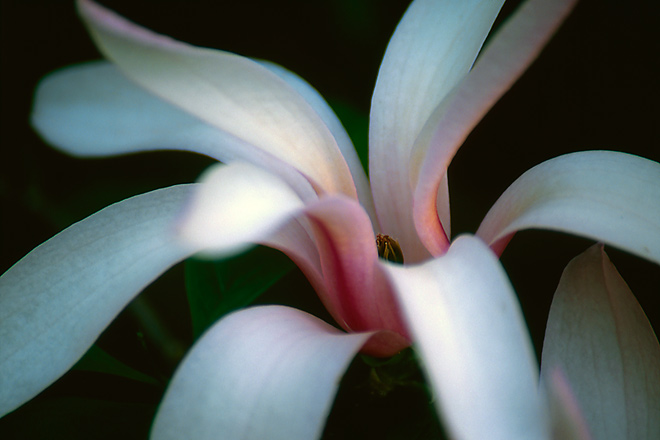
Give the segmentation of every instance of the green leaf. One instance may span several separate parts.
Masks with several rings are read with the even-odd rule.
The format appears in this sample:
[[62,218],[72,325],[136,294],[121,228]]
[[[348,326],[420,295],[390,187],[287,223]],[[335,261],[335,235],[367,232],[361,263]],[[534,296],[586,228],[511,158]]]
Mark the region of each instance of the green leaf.
[[295,266],[282,252],[265,247],[259,246],[237,256],[216,261],[210,261],[192,258],[185,262],[186,287],[192,320],[194,338],[196,339],[212,324],[219,318],[232,311],[249,305]]
[[131,379],[150,384],[159,385],[159,382],[154,378],[130,367],[115,358],[96,345],[93,345],[88,351],[76,364],[73,368],[74,370],[88,371],[112,374],[126,378]]

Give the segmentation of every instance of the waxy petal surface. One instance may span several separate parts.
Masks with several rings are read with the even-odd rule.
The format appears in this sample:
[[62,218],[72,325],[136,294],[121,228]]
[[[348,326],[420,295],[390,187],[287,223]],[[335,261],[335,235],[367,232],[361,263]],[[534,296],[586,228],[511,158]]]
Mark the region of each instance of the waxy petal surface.
[[370,337],[369,333],[347,334],[308,314],[291,308],[279,306],[262,306],[238,311],[222,319],[208,330],[186,356],[173,378],[157,413],[151,436],[154,440],[169,439],[243,439],[306,440],[320,438],[342,375],[359,349]]
[[542,353],[542,380],[548,381],[555,370],[563,372],[574,394],[594,439],[660,439],[660,345],[646,316],[630,290],[604,252],[601,245],[595,245],[569,263],[562,276],[551,306]]
[[575,396],[563,373],[558,367],[549,373],[542,371],[541,383],[543,388],[546,393],[548,400],[550,416],[552,425],[553,439],[570,440],[592,440],[584,416]]
[[300,268],[334,317],[341,316],[334,301],[324,301],[329,297],[327,284],[324,278],[318,248],[309,224],[304,218],[304,206],[300,198],[281,180],[266,171],[245,163],[235,162],[228,165],[217,165],[203,174],[200,185],[192,194],[177,220],[178,239],[202,245],[207,255],[220,255],[234,252],[250,245],[259,243],[282,251]]
[[290,165],[227,132],[213,126],[150,93],[130,80],[108,61],[86,63],[61,69],[45,77],[40,83],[36,91],[31,121],[36,130],[50,143],[66,153],[86,157],[93,157],[162,149],[191,151],[203,154],[223,162],[246,161],[263,167],[281,176],[305,199],[314,198],[316,194],[306,178]]
[[548,41],[572,9],[577,0],[531,0],[523,3],[502,25],[484,48],[472,70],[445,101],[435,109],[417,140],[411,158],[411,183],[414,187],[414,217],[418,234],[429,251],[434,255],[441,255],[448,245],[445,235],[449,230],[449,199],[447,195],[436,201],[436,194],[446,195],[446,173],[452,159],[469,134],[483,117],[534,61]]
[[300,213],[304,205],[301,199],[283,180],[267,171],[246,163],[234,162],[228,165],[216,165],[205,172],[200,179],[200,184],[195,189],[179,218],[177,225],[177,234],[183,242],[212,254],[225,254],[236,253],[265,239]]
[[409,170],[410,158],[415,141],[432,112],[469,71],[504,1],[465,0],[460,2],[448,0],[418,0],[411,4],[398,26],[389,44],[380,69],[372,101],[370,120],[370,176],[378,216],[383,232],[396,238],[410,261],[419,261],[429,256],[425,248],[416,236],[412,215],[413,204]]
[[205,248],[205,253],[214,254],[216,248],[223,253],[234,252],[253,243],[258,243],[273,247],[287,254],[303,271],[330,313],[344,329],[354,331],[384,330],[367,345],[368,353],[389,357],[410,344],[388,281],[384,276],[379,265],[374,233],[368,214],[356,200],[341,195],[327,196],[306,204],[278,177],[248,164],[235,162],[228,165],[218,165],[204,175],[179,219],[177,231],[182,240],[194,246]]
[[[219,164],[206,171],[200,178],[200,184],[192,193],[177,219],[177,231],[180,240],[203,246],[207,254],[214,255],[231,253],[250,245],[259,243],[282,251],[302,270],[322,298],[327,291],[317,246],[307,221],[302,221],[305,206],[296,193],[275,175],[247,163],[234,162],[227,165]],[[331,307],[334,303],[330,302],[326,306]]]
[[500,252],[515,231],[531,228],[539,228],[577,234],[607,243],[660,264],[660,164],[637,156],[611,151],[586,151],[564,155],[547,161],[527,171],[504,192],[485,217],[476,234]]
[[377,219],[370,184],[354,146],[349,136],[338,117],[318,91],[296,74],[274,63],[261,61],[261,64],[279,76],[298,92],[315,110],[332,133],[343,156],[347,163],[353,177],[360,202],[370,216],[373,225],[377,226]]
[[378,263],[379,259],[376,247],[376,240],[368,215],[360,205],[353,200],[345,197],[335,196],[324,198],[306,208],[305,213],[310,222],[319,253],[321,268],[325,285],[325,294],[320,293],[320,297],[339,324],[347,330],[356,331],[388,330],[392,332],[389,338],[375,338],[364,348],[369,353],[378,356],[391,356],[410,344],[391,285]]
[[173,221],[183,202],[190,195],[191,185],[184,185],[159,190],[131,198],[108,207],[68,228],[36,248],[0,277],[0,414],[6,414],[36,395],[63,374],[80,358],[117,314],[145,287],[170,267],[193,253],[195,249],[181,246],[175,239],[172,228]]
[[231,134],[245,142],[259,148],[298,169],[309,178],[318,191],[339,192],[356,198],[356,192],[348,166],[344,160],[332,134],[309,103],[285,81],[258,63],[231,53],[191,46],[139,27],[90,0],[78,0],[78,7],[82,18],[101,51],[129,78],[156,95],[208,123]]
[[545,409],[538,391],[538,368],[533,349],[517,299],[503,269],[492,251],[476,237],[464,236],[456,240],[445,255],[420,265],[406,267],[390,265],[385,266],[394,282],[403,311],[421,355],[424,368],[436,394],[439,415],[443,418],[452,438],[468,439],[540,439],[549,437]]

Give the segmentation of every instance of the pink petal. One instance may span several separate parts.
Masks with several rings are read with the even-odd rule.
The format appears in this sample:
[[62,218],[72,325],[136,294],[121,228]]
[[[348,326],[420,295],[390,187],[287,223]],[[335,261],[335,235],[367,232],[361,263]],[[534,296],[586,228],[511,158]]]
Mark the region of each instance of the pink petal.
[[417,186],[414,190],[415,224],[420,238],[433,255],[441,255],[448,246],[441,221],[449,217],[448,197],[442,197],[447,201],[441,205],[436,205],[436,194],[447,192],[442,182],[453,156],[475,126],[534,60],[571,10],[576,0],[532,0],[524,3],[503,25],[492,38],[479,57],[474,67],[463,81],[457,86],[449,100],[436,108],[416,143],[411,165],[411,183]]
[[225,317],[208,330],[190,351],[174,375],[158,411],[151,434],[153,439],[263,439],[302,440],[320,438],[342,375],[359,349],[370,337],[370,333],[352,334],[343,333],[314,317],[298,310],[280,306],[266,306],[241,310]]
[[245,143],[253,145],[301,171],[319,191],[338,192],[357,197],[351,175],[332,134],[310,104],[285,81],[258,63],[228,52],[194,47],[144,29],[89,0],[78,0],[79,12],[101,51],[118,66],[123,73],[138,84],[163,99],[208,123],[238,138]]
[[398,240],[409,261],[419,261],[427,258],[428,254],[416,235],[412,214],[412,194],[409,164],[414,142],[427,120],[434,110],[469,71],[495,19],[503,1],[486,2],[474,0],[452,1],[420,0],[412,3],[397,28],[388,46],[379,74],[372,101],[370,128],[370,176],[378,216],[384,233],[392,236]]
[[562,276],[551,307],[542,354],[542,377],[545,381],[553,370],[559,369],[565,374],[592,434],[595,439],[660,439],[660,345],[646,316],[630,290],[607,257],[601,246],[595,245],[569,263]]
[[[207,254],[228,254],[248,245],[259,243],[282,251],[301,269],[321,298],[327,296],[327,287],[324,280],[318,250],[309,226],[301,218],[305,209],[301,201],[287,185],[275,175],[247,164],[237,162],[227,165],[219,165],[206,172],[202,177],[200,188],[195,191],[188,201],[187,208],[178,217],[179,239],[202,245]],[[329,312],[335,316],[339,315],[334,309],[330,308]],[[332,303],[326,303],[326,307],[334,307]]]
[[228,165],[218,165],[205,174],[178,221],[178,235],[183,242],[212,254],[230,253],[254,243],[261,243],[275,248],[287,254],[303,271],[334,318],[345,330],[360,331],[384,330],[369,342],[365,350],[381,356],[394,354],[409,345],[390,287],[377,264],[378,258],[375,239],[369,216],[356,200],[342,196],[327,196],[305,205],[297,195],[278,177],[251,165],[235,162]]
[[500,251],[512,234],[519,230],[533,228],[541,228],[576,234],[602,241],[660,264],[660,164],[637,156],[609,151],[587,151],[561,156],[547,161],[527,171],[507,189],[489,211],[476,234]]
[[[244,247],[259,243],[282,251],[301,269],[321,298],[327,298],[328,290],[324,278],[318,249],[310,227],[303,217],[305,206],[289,186],[275,175],[245,163],[235,162],[228,165],[217,165],[202,175],[200,185],[188,200],[186,208],[180,213],[177,224],[179,239],[202,247],[206,253],[212,255],[233,253]],[[340,316],[333,302],[325,302],[332,316]]]
[[438,401],[438,413],[444,420],[451,438],[464,439],[494,439],[549,438],[544,402],[538,391],[538,369],[536,359],[519,304],[505,273],[495,256],[480,239],[470,236],[462,236],[455,241],[445,255],[418,266],[385,265],[394,282],[397,296],[422,358],[422,362]]
[[[261,243],[283,252],[301,269],[328,311],[343,328],[350,330],[343,313],[344,301],[355,303],[356,299],[340,295],[334,288],[336,282],[327,282],[324,273],[324,265],[327,273],[331,274],[341,268],[328,268],[328,258],[324,258],[323,266],[321,260],[314,231],[309,222],[303,218],[289,222],[276,231],[273,235],[265,238]],[[370,339],[365,350],[374,355],[384,356],[396,353],[402,348],[408,346],[409,342],[407,338],[403,338],[397,333],[386,331],[381,331]],[[389,286],[384,286],[382,290],[375,290],[376,294],[383,295],[388,301]],[[375,316],[373,321],[381,321],[380,316]],[[333,240],[332,236],[324,240]]]
[[110,206],[68,228],[33,250],[0,277],[0,393],[0,416],[8,413],[36,395],[62,375],[80,358],[117,314],[145,287],[170,267],[195,252],[196,248],[182,247],[174,238],[172,223],[183,202],[190,194],[191,186],[178,186],[147,193]]
[[396,353],[410,344],[406,329],[402,323],[398,305],[394,298],[390,284],[385,277],[379,264],[375,238],[369,217],[362,207],[351,199],[340,197],[326,197],[306,208],[306,215],[310,221],[318,249],[325,286],[325,292],[320,292],[322,300],[339,324],[347,330],[358,331],[389,330],[388,337],[382,337],[371,341],[364,350],[376,356],[388,356]]

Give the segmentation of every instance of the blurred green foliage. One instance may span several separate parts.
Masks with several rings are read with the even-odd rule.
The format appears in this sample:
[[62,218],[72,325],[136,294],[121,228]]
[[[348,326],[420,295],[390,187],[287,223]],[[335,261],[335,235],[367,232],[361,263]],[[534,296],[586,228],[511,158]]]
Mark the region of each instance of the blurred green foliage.
[[281,252],[265,247],[259,246],[238,256],[214,261],[208,261],[192,258],[185,262],[186,288],[193,328],[193,335],[196,340],[209,326],[228,313],[249,305],[277,281],[291,270],[295,265]]

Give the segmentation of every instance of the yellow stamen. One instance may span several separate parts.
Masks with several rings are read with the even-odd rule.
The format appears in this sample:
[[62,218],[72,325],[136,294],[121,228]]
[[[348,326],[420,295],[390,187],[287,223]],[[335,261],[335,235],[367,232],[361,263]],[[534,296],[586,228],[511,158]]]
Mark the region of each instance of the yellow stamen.
[[403,254],[400,246],[396,240],[387,235],[378,234],[376,238],[376,243],[379,257],[392,262],[403,264],[404,260]]

